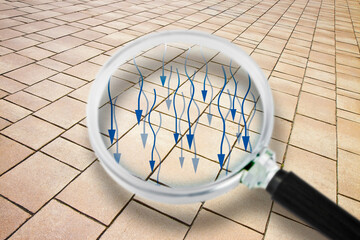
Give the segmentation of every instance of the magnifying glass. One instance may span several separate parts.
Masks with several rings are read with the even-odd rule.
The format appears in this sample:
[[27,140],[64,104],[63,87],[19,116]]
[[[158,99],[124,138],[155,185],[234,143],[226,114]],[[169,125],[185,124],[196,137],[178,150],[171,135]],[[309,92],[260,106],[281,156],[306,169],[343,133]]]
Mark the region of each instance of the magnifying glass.
[[92,86],[87,107],[87,122],[91,144],[104,169],[117,182],[128,190],[143,197],[156,201],[175,204],[205,201],[225,193],[242,183],[251,188],[265,188],[275,201],[287,208],[329,237],[335,239],[360,239],[360,225],[359,221],[291,172],[287,172],[279,168],[275,161],[275,154],[268,147],[273,128],[273,99],[266,78],[255,62],[238,47],[221,38],[201,32],[177,30],[149,34],[125,45],[102,67]]

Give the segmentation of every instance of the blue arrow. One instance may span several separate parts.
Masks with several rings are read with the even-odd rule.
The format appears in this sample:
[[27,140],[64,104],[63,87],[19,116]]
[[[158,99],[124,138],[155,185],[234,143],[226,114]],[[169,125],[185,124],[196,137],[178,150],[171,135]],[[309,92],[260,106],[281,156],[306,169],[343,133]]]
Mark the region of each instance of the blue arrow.
[[154,130],[151,124],[151,118],[150,120],[151,113],[155,105],[156,101],[156,91],[154,88],[154,101],[149,113],[148,118],[148,122],[153,134],[154,140],[152,149],[151,154],[151,160],[149,161],[151,170],[152,171],[154,170],[154,166],[155,162],[153,157],[154,153],[155,146],[156,142],[156,135]]
[[222,120],[223,124],[223,132],[221,141],[220,150],[220,154],[218,154],[218,161],[219,159],[220,168],[222,168],[225,156],[225,155],[222,150],[223,148],[223,143],[225,136],[225,120],[220,110],[220,99],[225,87],[226,83],[226,73],[224,68],[222,65],[222,69],[224,74],[224,84],[222,89],[219,95],[217,104],[218,106],[218,110]]
[[167,47],[166,43],[165,45],[162,61],[162,76],[160,76],[160,81],[161,79],[162,86],[164,86],[166,80],[166,76],[164,74],[164,58],[166,51]]
[[201,46],[201,53],[206,65],[206,71],[203,84],[203,90],[201,91],[202,93],[204,103],[206,98],[207,92],[206,88],[205,90],[205,85],[207,77],[208,69],[208,65],[203,53],[202,48]]
[[[196,173],[198,165],[199,159],[197,156],[196,143],[195,138],[195,136],[193,140],[194,150],[194,158],[192,158],[193,166],[195,173]],[[197,109],[198,113],[198,117],[195,124],[193,134],[194,132],[194,137],[195,135],[196,130],[200,117],[200,110],[195,100],[194,103]]]
[[171,101],[170,97],[170,92],[169,87],[170,89],[170,83],[172,72],[172,65],[170,68],[170,73],[168,83],[168,98],[166,100],[166,104],[169,111],[171,104],[172,99]]
[[[183,109],[179,119],[179,131],[181,134],[181,120],[183,115],[185,111],[185,105],[186,107],[185,100],[183,92],[180,94],[182,94],[183,104]],[[180,164],[182,168],[184,160],[183,153],[183,138],[180,139],[181,143],[181,156],[179,158]]]
[[108,94],[110,102],[111,120],[111,128],[109,129],[108,130],[109,135],[111,144],[113,143],[115,133],[115,129],[113,127],[113,117],[114,119],[113,110],[113,106],[110,90],[110,81],[111,77],[110,76],[108,83]]
[[[186,56],[185,63],[185,71],[186,75],[188,78],[191,84],[191,88],[190,90],[192,94],[191,93],[191,98],[188,106],[187,113],[188,122],[189,128],[189,134],[186,135],[187,137],[189,148],[190,150],[194,136],[195,135],[191,134],[191,130],[190,113],[190,107],[193,100],[194,94],[194,86],[193,82],[189,76],[187,72],[187,61],[190,50],[190,47]],[[194,71],[193,79],[195,76],[196,71]]]
[[208,76],[207,75],[207,79],[210,85],[211,89],[211,97],[209,107],[209,113],[207,115],[208,120],[209,124],[210,125],[211,125],[212,115],[211,110],[211,106],[213,99],[213,87],[211,82]]
[[[252,96],[254,103],[254,110],[252,115],[248,124],[248,128],[250,128],[250,125],[253,119],[256,112],[256,105],[257,105],[254,94],[251,92],[250,92]],[[250,152],[252,152],[252,146],[250,140],[249,142]]]
[[[146,122],[144,117],[143,122],[143,133],[140,134],[142,141],[144,149],[145,148],[147,140],[148,135],[145,130],[147,129],[145,127],[146,123],[145,125]],[[142,93],[146,100],[146,110],[145,117],[148,113],[149,107],[149,102],[147,97],[144,90],[143,92],[142,90]]]
[[232,60],[230,60],[230,72],[235,84],[235,89],[232,105],[232,107],[230,111],[231,111],[232,119],[234,120],[236,112],[235,105],[235,99],[237,91],[237,81],[235,79],[234,75],[233,75],[231,66],[232,64]]
[[[226,172],[225,172],[227,176],[229,164],[231,159],[231,148],[230,143],[227,136],[225,134],[225,139],[227,143],[229,151],[227,161]],[[230,107],[232,103],[231,98],[230,90],[228,88],[227,91],[229,97]],[[225,121],[226,121],[228,117],[231,112],[231,110],[229,110],[226,115],[225,117]]]
[[116,102],[118,98],[118,96],[117,96],[114,101],[114,107],[113,105],[114,111],[114,118],[116,130],[116,140],[117,138],[116,145],[116,153],[113,154],[116,161],[118,164],[120,161],[121,153],[119,153],[118,148],[118,127],[116,117],[115,110],[117,109],[115,108]]
[[[156,146],[155,145],[155,150],[159,160],[159,165],[157,175],[157,182],[159,185],[159,176],[161,168],[161,158]],[[157,135],[161,127],[162,123],[162,116],[160,112],[159,113],[159,117],[160,119],[159,126],[155,134],[156,138],[157,136]]]
[[[236,133],[237,139],[238,144],[240,144],[241,136],[240,128],[241,120],[242,119],[240,116],[238,123],[238,132]],[[239,105],[242,106],[242,105],[238,97],[236,95],[237,100]]]
[[142,74],[137,65],[135,59],[135,58],[134,56],[133,60],[138,72],[139,72],[141,78],[141,82],[140,89],[138,97],[138,109],[136,110],[135,111],[136,116],[138,124],[140,124],[141,117],[142,115],[142,111],[144,111],[140,109],[140,99],[143,86],[143,82],[144,80]]
[[173,107],[175,115],[175,131],[174,135],[175,143],[176,144],[178,140],[179,134],[177,130],[177,114],[175,100],[176,95],[180,85],[180,78],[178,70],[178,68],[176,68],[176,70],[178,78],[178,85],[174,94],[173,101]]
[[250,90],[251,86],[251,79],[249,75],[248,76],[249,82],[249,86],[243,100],[241,108],[242,112],[243,119],[244,121],[245,133],[244,135],[246,135],[242,137],[244,145],[245,150],[247,150],[248,143],[249,141],[249,137],[248,130],[245,118],[244,111],[243,107],[244,107],[245,100]]

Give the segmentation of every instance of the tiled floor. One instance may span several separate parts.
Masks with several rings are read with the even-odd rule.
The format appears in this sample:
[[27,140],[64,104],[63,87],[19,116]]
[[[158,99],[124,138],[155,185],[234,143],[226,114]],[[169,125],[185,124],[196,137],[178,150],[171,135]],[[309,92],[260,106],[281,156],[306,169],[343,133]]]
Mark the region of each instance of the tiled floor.
[[[312,1],[308,0],[252,1],[184,1],[55,1],[0,1],[0,239],[254,239],[323,239],[314,229],[272,201],[263,190],[251,191],[241,186],[221,197],[202,203],[176,206],[156,203],[131,194],[113,182],[103,170],[91,149],[87,135],[85,107],[91,83],[102,64],[123,44],[149,32],[173,29],[193,29],[208,32],[225,38],[244,49],[262,67],[272,89],[275,102],[275,123],[273,137],[270,146],[277,152],[277,162],[310,182],[333,201],[360,217],[360,40],[360,6],[357,0],[334,0]],[[117,91],[128,91],[129,96],[138,90],[134,82],[123,80]],[[128,111],[119,108],[119,118],[127,118]],[[214,126],[220,126],[219,118],[214,117]],[[119,70],[125,77],[134,73]],[[159,66],[154,61],[151,66],[155,71]],[[152,56],[156,56],[157,52],[149,52]],[[159,92],[161,98],[167,97]],[[169,182],[172,176],[166,176]]]

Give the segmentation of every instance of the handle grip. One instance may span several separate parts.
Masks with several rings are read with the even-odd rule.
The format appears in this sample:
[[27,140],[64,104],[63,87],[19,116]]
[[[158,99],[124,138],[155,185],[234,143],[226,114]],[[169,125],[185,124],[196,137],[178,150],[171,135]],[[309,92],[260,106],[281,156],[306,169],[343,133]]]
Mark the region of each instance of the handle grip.
[[277,202],[307,222],[328,237],[332,239],[351,240],[360,239],[360,222],[355,218],[343,209],[330,200],[304,181],[293,173],[282,170],[279,170],[269,183],[266,189],[271,195],[273,200]]

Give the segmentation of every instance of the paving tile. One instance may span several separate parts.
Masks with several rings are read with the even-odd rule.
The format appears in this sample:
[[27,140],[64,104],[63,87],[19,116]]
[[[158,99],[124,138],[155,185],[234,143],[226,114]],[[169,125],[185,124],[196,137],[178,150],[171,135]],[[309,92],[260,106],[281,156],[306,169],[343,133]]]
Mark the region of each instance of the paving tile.
[[274,99],[275,109],[275,116],[276,116],[292,121],[294,117],[296,105],[297,105],[297,97],[291,96],[291,95],[275,91],[273,91],[272,94]]
[[19,68],[25,65],[29,64],[33,62],[34,61],[26,57],[19,55],[15,53],[11,53],[3,56],[0,56],[0,74]]
[[285,80],[281,78],[273,76],[272,75],[269,79],[269,84],[272,89],[278,91],[286,93],[294,96],[298,96],[299,94],[300,89],[301,85],[297,83],[291,81]]
[[360,218],[360,204],[359,202],[341,195],[339,195],[338,198],[338,204],[352,215],[358,219]]
[[63,137],[67,139],[77,143],[86,148],[91,149],[92,149],[89,139],[88,135],[88,130],[87,128],[82,126],[79,124],[77,124],[65,132],[62,136]]
[[5,100],[1,99],[0,100],[0,117],[1,117],[8,120],[12,122],[15,122],[25,117],[30,114],[31,114],[31,111],[28,110],[14,104]]
[[4,130],[1,133],[34,149],[38,149],[45,144],[53,139],[63,131],[61,129],[51,124],[32,116],[29,116],[8,127]]
[[336,160],[336,127],[332,125],[299,115],[296,115],[292,132],[290,140],[290,144],[297,146],[322,155]]
[[5,239],[23,223],[27,219],[30,217],[30,214],[26,212],[7,200],[2,197],[0,197],[0,225],[2,226],[2,230],[0,233],[0,237],[1,239]]
[[49,78],[51,80],[64,85],[68,86],[72,88],[77,88],[85,84],[86,84],[86,82],[80,79],[63,73],[59,73],[59,74],[53,76]]
[[33,46],[39,43],[40,42],[24,37],[20,36],[22,37],[18,37],[6,40],[1,42],[2,47],[6,47],[17,51],[28,47]]
[[40,82],[33,85],[25,90],[26,91],[35,95],[41,97],[50,101],[54,101],[59,98],[65,95],[71,91],[72,91],[72,89],[63,85],[62,85],[48,80],[44,80]]
[[37,64],[31,64],[13,71],[6,74],[6,76],[28,85],[31,85],[51,76],[55,74],[56,72],[50,69]]
[[40,150],[49,155],[78,169],[83,170],[94,161],[96,157],[94,153],[76,144],[62,138],[58,138],[53,141]]
[[263,236],[257,232],[229,220],[206,210],[201,210],[185,239],[241,239],[245,240],[256,239],[262,239]]
[[75,66],[64,71],[64,73],[74,76],[80,79],[83,79],[87,81],[91,81],[95,79],[96,75],[100,69],[100,66],[97,66],[99,65],[88,62],[83,62],[85,63],[78,64]]
[[53,38],[55,38],[55,39],[63,36],[71,34],[80,30],[81,29],[71,26],[67,25],[63,25],[61,26],[53,27],[46,30],[40,31],[39,33],[46,36]]
[[56,60],[63,62],[67,64],[74,65],[78,64],[91,58],[102,53],[102,51],[94,48],[88,47],[83,45],[65,51],[56,55],[52,57],[55,61]]
[[51,56],[55,54],[54,53],[35,46],[34,46],[27,48],[18,52],[18,53],[22,55],[30,58],[36,60],[40,60]]
[[337,97],[337,108],[343,109],[353,113],[360,114],[360,100],[359,100],[344,96],[338,94]]
[[33,212],[35,212],[56,194],[69,182],[77,175],[78,171],[66,165],[39,152],[33,155],[15,168],[0,177],[0,193],[15,202],[23,206]]
[[157,212],[132,201],[125,209],[115,220],[111,226],[105,231],[101,238],[102,240],[107,239],[127,239],[131,238],[152,239],[183,239],[188,229],[188,227]]
[[299,67],[298,67],[288,64],[280,62],[276,65],[275,70],[276,70],[283,73],[292,75],[298,77],[302,78],[304,75],[304,69]]
[[71,93],[70,92],[69,96],[77,99],[84,102],[87,102],[89,97],[90,91],[92,84],[93,83],[87,83],[87,84],[77,89]]
[[70,68],[70,66],[64,63],[59,62],[49,58],[47,58],[38,62],[38,64],[57,71],[62,71],[66,69]]
[[39,46],[40,47],[56,53],[59,53],[65,51],[83,44],[87,42],[86,41],[75,37],[70,36],[66,36],[64,37],[58,38],[54,40],[43,43],[37,46]]
[[309,82],[304,82],[302,86],[302,91],[307,92],[320,96],[334,100],[335,100],[336,92],[330,89],[325,88],[323,87],[308,83]]
[[30,155],[30,154],[34,152],[30,149],[8,138],[1,135],[0,136],[0,150],[1,154],[0,159],[0,174],[4,173],[6,171]]
[[256,189],[251,190],[244,186],[245,185],[240,185],[233,190],[223,195],[212,200],[207,201],[204,205],[204,207],[221,215],[247,226],[260,232],[264,232],[265,230],[267,220],[270,210],[272,202],[269,195],[265,191]]
[[6,100],[10,101],[25,108],[32,110],[30,111],[35,111],[43,107],[48,104],[49,104],[49,101],[43,99],[23,91],[20,91],[18,92],[7,97],[6,96]]
[[4,90],[10,93],[13,93],[18,91],[26,87],[26,85],[11,79],[3,76],[0,76],[0,89]]
[[52,103],[35,113],[35,115],[48,121],[67,129],[82,119],[86,116],[85,109],[85,104],[77,100],[68,97],[64,97]]
[[274,239],[279,240],[302,240],[313,239],[324,240],[328,238],[326,238],[315,230],[299,223],[293,221],[280,216],[275,213],[271,213],[270,218],[269,225],[264,240],[270,240]]
[[10,125],[11,125],[11,122],[7,120],[0,118],[0,130],[1,130]]
[[308,68],[307,67],[305,76],[316,79],[322,81],[327,82],[333,84],[335,84],[335,74],[330,73],[316,69],[310,68]]
[[360,123],[358,123],[340,118],[338,118],[337,121],[337,127],[338,143],[338,147],[345,150],[358,154],[360,154],[360,150],[359,148],[360,144],[360,140],[358,136],[360,136]]
[[7,29],[1,29],[0,32],[0,40],[2,41],[12,38],[17,37],[23,34],[23,33],[20,32],[9,28]]
[[117,214],[125,205],[130,199],[133,194],[120,187],[116,182],[112,180],[102,167],[99,162],[95,162],[73,182],[61,192],[57,198],[86,214],[93,217],[107,225],[115,218]]
[[92,220],[55,200],[52,200],[43,208],[12,236],[12,239],[85,239],[96,239],[106,227]]
[[335,124],[335,112],[336,110],[335,105],[335,101],[318,96],[304,92],[301,92],[299,102],[298,109],[298,113],[317,119],[326,122],[333,124]]
[[338,151],[338,181],[339,193],[360,200],[360,177],[358,173],[358,169],[360,168],[360,156],[340,149]]

